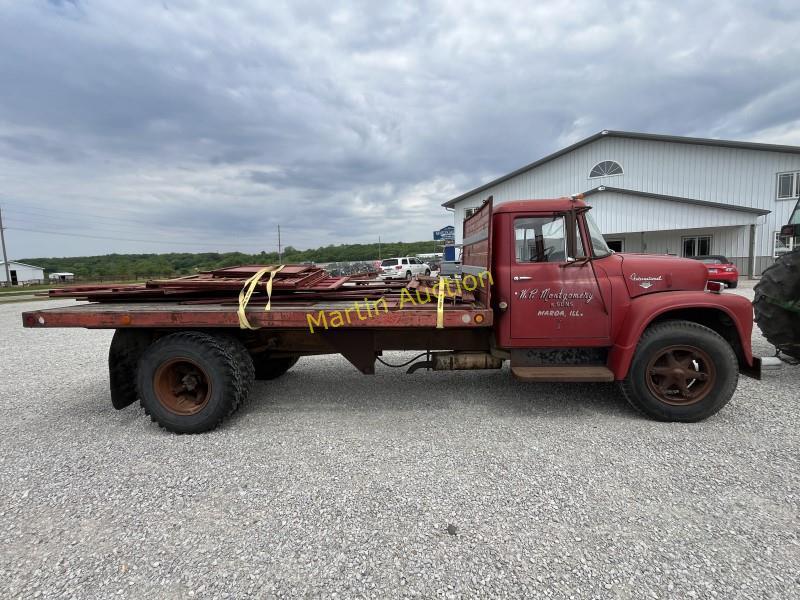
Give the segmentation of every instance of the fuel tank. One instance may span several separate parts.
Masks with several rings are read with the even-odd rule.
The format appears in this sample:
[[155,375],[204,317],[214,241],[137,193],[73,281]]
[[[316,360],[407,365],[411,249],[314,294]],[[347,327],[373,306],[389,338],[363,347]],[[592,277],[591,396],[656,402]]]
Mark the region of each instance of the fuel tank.
[[694,260],[664,255],[624,254],[617,255],[622,258],[622,271],[630,298],[657,292],[672,291],[705,290],[707,278],[707,270],[704,264]]

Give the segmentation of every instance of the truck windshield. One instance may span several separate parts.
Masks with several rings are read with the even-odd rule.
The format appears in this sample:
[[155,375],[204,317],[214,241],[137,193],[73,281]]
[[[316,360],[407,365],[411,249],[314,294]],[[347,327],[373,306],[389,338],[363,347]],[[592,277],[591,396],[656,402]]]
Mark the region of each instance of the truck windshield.
[[588,230],[590,235],[593,252],[595,257],[602,257],[609,256],[612,252],[606,243],[599,229],[588,212],[584,213]]

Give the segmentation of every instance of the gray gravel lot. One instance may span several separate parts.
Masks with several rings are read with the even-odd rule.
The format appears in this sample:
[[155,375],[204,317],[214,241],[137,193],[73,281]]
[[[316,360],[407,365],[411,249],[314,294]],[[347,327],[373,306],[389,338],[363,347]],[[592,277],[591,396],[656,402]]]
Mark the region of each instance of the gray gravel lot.
[[[649,421],[628,408],[613,385],[534,385],[515,382],[504,372],[406,375],[382,366],[375,377],[362,376],[340,357],[304,359],[280,381],[256,383],[253,403],[214,433],[180,437],[163,432],[137,406],[116,412],[108,401],[106,357],[110,331],[22,329],[19,313],[43,304],[0,305],[0,410],[0,597],[155,598],[272,596],[385,597],[389,596],[619,598],[800,598],[799,369],[789,367],[761,382],[742,378],[734,399],[719,415],[701,424],[665,424]],[[756,351],[771,355],[771,347],[756,334]]]

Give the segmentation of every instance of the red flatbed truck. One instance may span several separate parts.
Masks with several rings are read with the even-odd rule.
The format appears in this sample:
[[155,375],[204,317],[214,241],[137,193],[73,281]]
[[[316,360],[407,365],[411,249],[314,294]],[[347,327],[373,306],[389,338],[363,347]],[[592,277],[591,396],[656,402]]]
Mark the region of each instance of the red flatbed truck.
[[[490,273],[492,284],[477,285],[474,302],[459,305],[413,304],[374,312],[367,318],[340,319],[350,303],[341,301],[275,305],[268,311],[253,307],[245,313],[254,329],[241,329],[236,308],[222,304],[188,304],[148,302],[94,303],[26,312],[22,319],[25,327],[74,327],[116,329],[109,353],[111,401],[118,410],[139,399],[152,420],[176,433],[196,433],[212,429],[245,402],[254,378],[273,379],[286,373],[302,356],[340,353],[364,374],[372,374],[377,356],[389,350],[421,350],[426,356],[408,371],[500,368],[508,360],[512,375],[520,380],[543,382],[618,382],[626,399],[643,413],[658,420],[691,422],[705,419],[722,408],[734,393],[740,373],[759,378],[761,361],[751,353],[752,307],[745,298],[721,293],[721,286],[706,285],[706,266],[696,261],[666,256],[618,254],[609,250],[580,196],[569,198],[508,202],[494,208],[491,198],[463,224],[462,278]],[[320,314],[328,315],[328,327],[320,326]]]

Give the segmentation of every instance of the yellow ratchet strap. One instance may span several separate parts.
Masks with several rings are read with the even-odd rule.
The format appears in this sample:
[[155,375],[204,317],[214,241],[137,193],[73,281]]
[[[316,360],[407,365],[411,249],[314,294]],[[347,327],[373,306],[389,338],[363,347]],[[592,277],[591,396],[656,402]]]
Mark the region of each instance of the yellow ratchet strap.
[[437,321],[436,328],[440,329],[444,328],[443,321],[444,311],[445,283],[445,278],[441,277],[439,281],[439,292],[437,300]]
[[266,273],[270,273],[269,279],[266,283],[267,303],[265,308],[265,312],[269,312],[271,305],[271,297],[273,280],[275,275],[284,268],[284,264],[277,267],[270,266],[259,270],[255,275],[245,281],[243,287],[238,296],[239,306],[237,313],[239,321],[239,325],[241,329],[257,329],[249,323],[246,314],[246,308],[260,280]]

